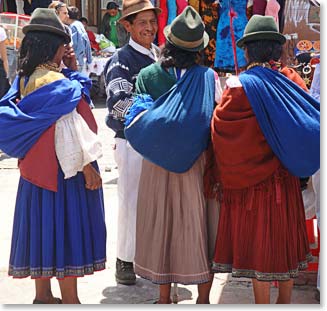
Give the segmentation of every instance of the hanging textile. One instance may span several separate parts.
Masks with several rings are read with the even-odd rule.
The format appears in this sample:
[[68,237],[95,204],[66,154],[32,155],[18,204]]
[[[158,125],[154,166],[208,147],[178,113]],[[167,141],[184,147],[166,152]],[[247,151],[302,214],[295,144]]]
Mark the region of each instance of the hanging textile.
[[167,25],[168,14],[167,5],[167,0],[160,0],[160,4],[159,6],[162,11],[161,14],[158,15],[158,33],[157,31],[158,45],[159,47],[164,44],[166,40],[164,35],[163,32],[164,27]]
[[192,6],[198,13],[200,10],[200,0],[189,0],[188,3],[191,7]]
[[208,45],[201,53],[201,64],[208,67],[213,67],[215,58],[216,50],[216,38],[218,19],[218,3],[211,0],[202,0],[200,4],[200,14],[205,25],[205,30],[209,36],[209,41]]
[[264,15],[265,15],[265,11],[267,3],[267,0],[253,0],[253,14]]
[[[246,1],[242,0],[221,0],[219,8],[219,18],[217,31],[216,44],[216,51],[214,67],[216,67],[219,71],[223,71],[234,72],[235,68],[235,64],[233,56],[233,47],[231,37],[230,18],[229,14],[231,9],[235,10],[236,16],[233,20],[233,29],[235,37],[235,42],[243,36],[244,29],[248,21],[246,14]],[[247,63],[244,55],[244,51],[240,48],[236,46],[237,60],[238,68],[244,67]]]
[[176,16],[177,10],[176,1],[174,0],[167,0],[167,6],[168,14],[167,25],[170,25],[173,20],[174,20],[177,15]]
[[279,28],[279,20],[278,13],[279,15],[280,6],[277,0],[268,0],[267,3],[267,5],[265,11],[265,16],[272,16],[274,19],[276,23],[277,27],[278,30]]
[[186,0],[176,0],[177,10],[177,14],[178,16],[181,12],[182,14],[182,12],[188,4],[188,1]]

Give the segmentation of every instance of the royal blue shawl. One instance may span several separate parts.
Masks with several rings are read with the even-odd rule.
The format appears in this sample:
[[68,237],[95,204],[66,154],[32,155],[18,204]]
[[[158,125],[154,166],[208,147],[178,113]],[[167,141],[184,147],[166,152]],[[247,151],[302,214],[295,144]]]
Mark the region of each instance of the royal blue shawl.
[[[190,169],[203,151],[207,148],[210,137],[210,123],[214,107],[215,95],[215,82],[214,71],[208,68],[200,66],[192,66],[183,76],[170,90],[154,101],[153,105],[148,105],[148,110],[136,121],[130,123],[125,129],[125,136],[133,148],[140,153],[143,157],[167,170],[177,173],[183,173]],[[148,97],[143,97],[147,100],[152,100]]]
[[10,156],[18,158],[23,158],[29,150],[44,132],[62,116],[74,110],[81,98],[83,93],[88,102],[90,101],[89,94],[89,89],[91,86],[91,80],[80,73],[66,69],[62,72],[68,79],[64,78],[43,86],[29,94],[19,101],[17,106],[16,99],[20,97],[19,77],[16,77],[9,91],[0,101],[0,149]]
[[293,175],[301,177],[310,176],[318,170],[320,166],[320,103],[296,84],[279,72],[270,69],[257,66],[240,74],[239,79],[243,87],[258,121],[260,127],[268,143],[275,154],[283,164]]

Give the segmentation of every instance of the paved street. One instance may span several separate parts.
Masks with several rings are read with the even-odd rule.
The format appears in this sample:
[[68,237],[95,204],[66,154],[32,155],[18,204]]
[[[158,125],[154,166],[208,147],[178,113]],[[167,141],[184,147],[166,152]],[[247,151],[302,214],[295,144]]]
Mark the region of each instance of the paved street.
[[[106,270],[98,272],[91,276],[78,279],[80,300],[84,304],[152,304],[158,297],[157,287],[150,282],[138,278],[135,286],[117,285],[114,277],[115,269],[117,202],[116,188],[118,175],[112,153],[113,133],[105,125],[104,120],[106,112],[102,102],[96,103],[96,109],[93,110],[99,126],[99,133],[103,148],[103,156],[99,161],[100,169],[102,174],[104,191],[107,231],[107,253],[108,261]],[[17,167],[17,160],[9,158],[5,154],[0,153],[0,246],[0,304],[30,304],[34,297],[34,282],[30,278],[13,280],[7,276],[7,269],[9,258],[11,234],[15,200],[19,175]],[[227,274],[216,274],[211,294],[211,303],[230,304],[244,304],[253,303],[252,287],[249,279],[233,279]],[[292,300],[293,304],[317,304],[314,295],[316,273],[307,273],[302,275],[295,288]],[[178,291],[180,304],[194,304],[197,297],[197,286],[184,286],[180,285]],[[54,278],[52,281],[53,291],[56,296],[60,297],[58,284]],[[277,289],[272,287],[272,301],[276,300]],[[106,167],[111,169],[106,172]]]

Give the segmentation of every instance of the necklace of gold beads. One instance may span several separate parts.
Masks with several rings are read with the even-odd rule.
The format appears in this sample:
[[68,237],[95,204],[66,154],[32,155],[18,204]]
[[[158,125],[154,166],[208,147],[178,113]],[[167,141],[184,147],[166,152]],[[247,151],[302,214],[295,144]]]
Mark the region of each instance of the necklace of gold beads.
[[46,70],[59,72],[61,71],[59,66],[56,63],[48,62],[37,66],[36,69],[46,69]]
[[271,65],[267,62],[253,62],[249,64],[246,69],[248,70],[256,66],[264,67],[269,68],[271,68]]

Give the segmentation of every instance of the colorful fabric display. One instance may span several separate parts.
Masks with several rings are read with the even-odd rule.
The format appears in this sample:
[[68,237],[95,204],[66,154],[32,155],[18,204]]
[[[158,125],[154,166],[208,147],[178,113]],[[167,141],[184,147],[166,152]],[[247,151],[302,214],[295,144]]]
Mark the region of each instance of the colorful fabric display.
[[274,19],[276,23],[277,27],[278,30],[279,28],[279,19],[278,15],[280,8],[280,6],[277,0],[268,0],[267,3],[265,11],[265,15],[268,16],[272,16]]
[[182,12],[188,4],[188,1],[186,0],[176,0],[177,10],[177,14],[178,16],[181,12],[182,14]]
[[253,0],[253,14],[264,15],[265,15],[265,11],[267,3],[267,0]]
[[168,17],[167,21],[167,25],[170,25],[173,20],[174,20],[177,15],[177,10],[176,1],[174,0],[167,0]]
[[[229,14],[230,10],[234,10],[237,15],[233,20],[233,28],[235,36],[235,42],[243,36],[244,29],[248,21],[246,14],[246,1],[242,0],[221,0],[220,2],[219,17],[216,41],[216,54],[214,66],[219,70],[224,71],[235,71],[235,64],[233,54],[233,47],[231,37],[230,18]],[[244,55],[244,51],[238,47],[236,47],[237,58],[238,68],[245,66],[247,62]]]
[[202,62],[201,62],[204,66],[213,67],[214,65],[216,50],[216,38],[218,19],[218,4],[210,0],[201,0],[201,11],[202,19],[205,25],[205,29],[209,36],[209,42],[207,47],[201,52],[202,56]]
[[162,10],[161,14],[158,15],[158,33],[157,31],[158,46],[164,45],[166,40],[164,35],[163,32],[164,27],[167,25],[168,15],[167,4],[167,0],[160,0],[160,9]]

